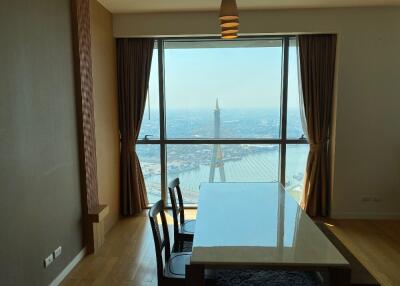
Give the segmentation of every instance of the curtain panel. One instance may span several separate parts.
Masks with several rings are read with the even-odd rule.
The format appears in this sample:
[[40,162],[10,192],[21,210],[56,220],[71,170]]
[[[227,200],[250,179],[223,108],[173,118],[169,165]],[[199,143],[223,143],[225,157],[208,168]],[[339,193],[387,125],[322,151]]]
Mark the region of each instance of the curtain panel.
[[330,207],[330,165],[329,147],[330,130],[332,122],[332,113],[334,90],[335,62],[336,52],[336,35],[302,35],[298,36],[300,71],[302,94],[300,97],[303,118],[306,123],[306,134],[310,145],[310,149],[306,166],[306,170],[302,200],[301,205],[309,215],[314,217],[319,216],[325,217],[329,215]]
[[119,122],[120,138],[120,200],[121,214],[124,216],[131,216],[141,212],[148,204],[145,184],[139,160],[135,150],[136,141],[137,141],[144,112],[149,81],[151,64],[154,45],[154,39],[124,39],[117,39],[117,67],[118,89]]

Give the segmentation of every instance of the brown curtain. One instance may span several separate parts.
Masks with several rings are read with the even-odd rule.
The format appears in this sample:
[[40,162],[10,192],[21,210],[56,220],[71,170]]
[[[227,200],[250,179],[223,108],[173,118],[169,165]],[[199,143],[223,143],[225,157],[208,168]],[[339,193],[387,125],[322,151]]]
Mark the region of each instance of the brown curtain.
[[332,113],[334,86],[335,63],[336,47],[336,35],[302,35],[298,37],[302,94],[301,98],[302,102],[303,114],[307,127],[307,135],[310,145],[310,149],[307,162],[302,202],[302,206],[310,216],[328,216],[330,204],[330,168],[329,141]]
[[136,142],[138,137],[145,107],[154,43],[154,39],[117,39],[117,66],[118,88],[119,121],[121,158],[120,163],[120,193],[121,213],[125,216],[131,216],[142,211],[147,205],[147,195],[141,167],[135,149]]

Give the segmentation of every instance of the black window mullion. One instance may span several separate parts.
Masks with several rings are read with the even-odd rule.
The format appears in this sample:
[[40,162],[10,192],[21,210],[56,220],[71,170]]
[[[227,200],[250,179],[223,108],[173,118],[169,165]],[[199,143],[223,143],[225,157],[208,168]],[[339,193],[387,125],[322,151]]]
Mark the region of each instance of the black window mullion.
[[166,164],[166,147],[164,143],[166,135],[165,128],[165,99],[164,64],[164,42],[161,38],[157,40],[158,46],[158,57],[159,79],[159,95],[160,129],[160,154],[161,176],[161,196],[165,204],[167,197],[166,187],[167,183]]
[[280,147],[280,163],[279,178],[282,185],[285,186],[286,168],[286,151],[287,129],[287,112],[288,90],[288,80],[289,48],[289,36],[283,36],[283,46],[282,69],[282,85],[281,108],[281,135],[282,143]]

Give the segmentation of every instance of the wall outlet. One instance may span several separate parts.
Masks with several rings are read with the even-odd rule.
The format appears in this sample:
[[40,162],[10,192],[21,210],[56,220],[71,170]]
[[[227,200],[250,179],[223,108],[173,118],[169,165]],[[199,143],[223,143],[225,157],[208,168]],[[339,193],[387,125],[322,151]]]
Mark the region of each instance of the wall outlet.
[[44,260],[44,266],[45,268],[49,267],[49,265],[53,262],[54,258],[53,260],[53,254],[50,255],[46,258]]
[[56,250],[55,249],[53,253],[54,259],[55,259],[59,257],[62,253],[62,248],[60,245]]

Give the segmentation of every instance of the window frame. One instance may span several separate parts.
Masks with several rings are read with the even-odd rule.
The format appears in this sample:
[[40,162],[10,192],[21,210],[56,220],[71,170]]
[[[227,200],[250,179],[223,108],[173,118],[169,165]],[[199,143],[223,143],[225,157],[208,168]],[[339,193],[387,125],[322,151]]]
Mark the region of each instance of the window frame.
[[[166,149],[168,144],[222,144],[226,145],[231,144],[274,144],[279,145],[279,182],[285,187],[286,175],[286,149],[287,145],[306,144],[310,144],[306,138],[291,139],[287,138],[287,121],[288,99],[289,52],[290,39],[297,37],[292,35],[282,35],[280,36],[242,36],[234,41],[242,41],[258,39],[273,40],[282,40],[282,77],[280,113],[280,138],[269,138],[251,139],[242,138],[238,139],[216,138],[192,139],[175,139],[167,138],[166,133],[166,117],[165,94],[165,90],[164,49],[164,41],[198,41],[217,40],[224,41],[217,37],[170,38],[159,38],[155,39],[158,53],[158,69],[159,91],[159,118],[160,130],[159,139],[141,138],[137,140],[136,144],[148,144],[159,145],[160,149],[161,185],[161,198],[167,203],[167,188],[168,184],[167,180],[167,154]],[[197,205],[191,205],[193,208]]]

